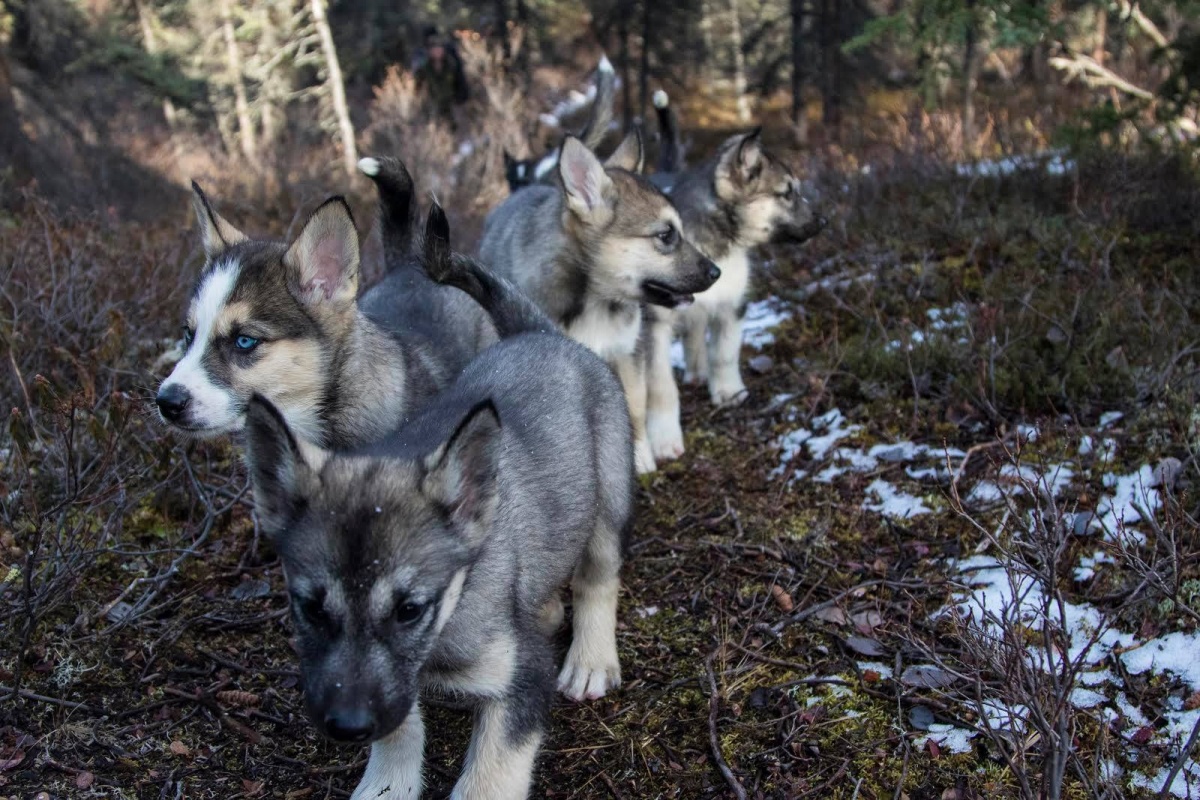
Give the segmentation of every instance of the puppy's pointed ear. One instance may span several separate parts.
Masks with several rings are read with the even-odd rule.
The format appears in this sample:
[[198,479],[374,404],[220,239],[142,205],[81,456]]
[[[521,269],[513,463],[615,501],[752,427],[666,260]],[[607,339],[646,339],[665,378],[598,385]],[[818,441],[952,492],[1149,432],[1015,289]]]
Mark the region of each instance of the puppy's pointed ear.
[[343,198],[335,197],[328,200],[313,213],[283,257],[284,264],[287,269],[289,286],[300,301],[310,306],[330,304],[343,307],[354,302],[357,294],[360,259],[358,234],[349,207]]
[[229,247],[243,241],[248,240],[247,236],[218,214],[214,210],[197,182],[192,181],[192,203],[202,238],[202,243],[207,259],[211,261],[217,257]]
[[499,467],[502,430],[496,409],[490,399],[477,405],[467,413],[447,442],[425,458],[424,464],[426,471],[422,481],[422,490],[425,496],[448,511],[452,519],[471,545],[477,545],[486,534],[493,520],[498,497],[497,475]]
[[640,126],[634,126],[618,147],[608,158],[605,162],[605,166],[609,168],[619,168],[637,174],[641,174],[644,164],[644,148],[642,134]]
[[576,215],[586,221],[602,224],[611,212],[609,197],[612,187],[612,182],[605,172],[604,167],[592,152],[576,137],[568,137],[562,145],[558,167],[568,207]]
[[275,535],[280,532],[302,499],[304,489],[323,465],[327,457],[326,451],[298,441],[291,432],[283,416],[272,403],[256,393],[247,406],[246,425],[247,459],[254,489],[256,509],[269,534]]
[[716,173],[716,188],[719,195],[728,198],[758,178],[762,171],[764,158],[761,140],[761,128],[757,128],[748,133],[735,135],[723,143]]

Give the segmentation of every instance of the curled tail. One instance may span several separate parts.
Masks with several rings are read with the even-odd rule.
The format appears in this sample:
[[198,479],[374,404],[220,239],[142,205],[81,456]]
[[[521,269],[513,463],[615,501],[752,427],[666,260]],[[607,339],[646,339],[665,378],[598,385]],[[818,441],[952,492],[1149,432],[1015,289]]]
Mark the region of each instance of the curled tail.
[[613,114],[616,80],[616,75],[612,65],[606,56],[602,56],[598,65],[595,78],[596,86],[596,94],[590,110],[588,120],[579,137],[589,149],[595,151],[603,141],[614,118]]
[[671,173],[680,171],[684,168],[683,157],[683,148],[679,136],[677,120],[673,109],[670,105],[667,93],[659,88],[652,97],[658,124],[660,136],[660,147],[657,171],[663,173]]
[[417,205],[414,201],[414,183],[403,162],[395,157],[366,157],[359,160],[358,167],[361,172],[371,178],[376,184],[380,203],[380,217],[386,265],[390,271],[397,265],[410,262],[412,258]]
[[443,209],[435,202],[430,208],[426,225],[421,263],[428,276],[437,283],[455,287],[472,297],[491,317],[501,339],[525,333],[548,333],[557,331],[556,326],[537,305],[512,283],[494,273],[474,259],[451,250],[449,238],[449,224]]

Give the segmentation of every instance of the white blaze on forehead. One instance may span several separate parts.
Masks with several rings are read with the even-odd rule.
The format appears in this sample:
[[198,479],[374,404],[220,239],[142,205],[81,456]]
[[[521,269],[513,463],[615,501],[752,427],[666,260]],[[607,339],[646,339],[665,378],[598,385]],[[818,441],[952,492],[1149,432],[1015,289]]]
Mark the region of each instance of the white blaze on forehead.
[[194,331],[193,344],[161,387],[180,385],[190,394],[187,422],[189,427],[210,429],[231,430],[241,427],[240,415],[236,411],[235,399],[228,388],[217,386],[204,368],[203,360],[212,343],[215,326],[232,293],[237,281],[240,266],[234,261],[226,261],[216,265],[204,278],[193,300],[189,315],[189,324]]

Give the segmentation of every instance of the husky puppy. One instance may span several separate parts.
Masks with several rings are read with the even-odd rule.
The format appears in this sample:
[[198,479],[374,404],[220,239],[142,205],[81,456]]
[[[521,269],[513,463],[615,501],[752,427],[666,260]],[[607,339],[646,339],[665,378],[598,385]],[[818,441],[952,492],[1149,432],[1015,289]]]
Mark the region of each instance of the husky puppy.
[[[606,56],[602,56],[595,74],[595,95],[589,111],[588,119],[579,137],[588,149],[595,151],[603,141],[613,120],[613,109],[616,81],[615,71]],[[517,159],[504,150],[504,158],[506,177],[511,193],[530,185],[552,179],[554,174],[561,148],[557,146],[540,158]]]
[[695,294],[711,287],[721,271],[682,236],[682,219],[668,197],[639,175],[642,163],[641,135],[634,130],[604,164],[573,136],[565,141],[558,166],[559,180],[556,186],[532,186],[513,195],[487,216],[480,248],[481,260],[528,294],[568,335],[592,348],[615,368],[625,388],[634,427],[636,462],[640,472],[653,470],[654,464],[645,432],[645,384],[636,357],[644,303],[670,308],[690,303]]
[[721,276],[711,288],[696,295],[694,305],[684,310],[655,309],[646,330],[645,365],[648,389],[648,436],[655,459],[674,459],[684,452],[678,393],[670,363],[669,348],[676,329],[683,332],[686,360],[686,381],[707,384],[712,404],[722,406],[743,402],[746,390],[740,373],[741,325],[750,273],[750,250],[768,242],[802,242],[817,234],[827,224],[802,195],[800,182],[789,167],[763,146],[759,129],[727,139],[713,158],[695,168],[659,179],[672,185],[670,195],[682,218],[685,236],[720,267]]
[[433,274],[470,284],[495,318],[503,340],[481,353],[421,415],[387,438],[364,449],[331,453],[303,443],[269,402],[256,396],[248,406],[247,439],[257,510],[281,558],[288,584],[309,714],[320,731],[336,741],[372,743],[369,763],[353,798],[417,798],[421,791],[424,732],[418,695],[423,687],[460,693],[477,701],[473,734],[462,774],[450,796],[456,800],[518,800],[527,796],[554,691],[553,650],[540,615],[561,584],[574,576],[574,636],[557,684],[571,699],[596,698],[620,684],[615,629],[622,541],[632,521],[633,475],[630,423],[619,385],[601,359],[557,331],[541,312],[508,284],[465,257],[450,254],[445,216],[435,207],[430,216],[426,263]]
[[438,392],[477,352],[496,340],[490,321],[477,305],[453,290],[433,284],[415,264],[411,250],[412,182],[402,164],[394,160],[392,172],[383,173],[376,159],[363,159],[359,166],[381,185],[387,276],[359,299],[359,238],[348,205],[336,197],[316,209],[292,244],[249,238],[215,211],[197,184],[193,183],[193,203],[207,260],[193,292],[184,327],[185,354],[156,394],[161,419],[178,431],[199,439],[241,430],[248,401],[255,392],[269,399],[284,415],[295,434],[316,445],[347,446],[373,440],[398,427],[424,401]]

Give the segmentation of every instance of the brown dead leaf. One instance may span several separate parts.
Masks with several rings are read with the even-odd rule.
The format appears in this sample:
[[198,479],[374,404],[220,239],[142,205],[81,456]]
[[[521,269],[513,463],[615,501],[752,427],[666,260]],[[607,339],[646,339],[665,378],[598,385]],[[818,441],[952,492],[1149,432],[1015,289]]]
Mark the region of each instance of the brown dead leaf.
[[852,621],[856,629],[864,635],[869,634],[876,628],[880,627],[883,623],[883,617],[877,610],[870,610],[853,615]]
[[1147,725],[1139,728],[1133,735],[1131,739],[1135,744],[1142,745],[1148,744],[1153,737],[1155,732],[1152,726]]
[[850,622],[845,612],[840,608],[833,606],[820,610],[814,614],[815,618],[828,623],[840,626],[846,626]]
[[794,609],[794,603],[790,594],[777,584],[772,584],[771,589],[771,593],[776,603],[780,610],[786,613],[791,613]]
[[189,747],[181,741],[175,740],[170,743],[169,749],[174,754],[183,757],[189,756],[191,752]]
[[938,760],[940,757],[940,747],[937,742],[932,739],[928,739],[928,747],[930,755],[933,760]]
[[1184,703],[1184,710],[1191,711],[1200,708],[1200,691],[1197,692],[1187,697]]
[[881,673],[872,669],[868,669],[863,671],[863,679],[865,683],[871,684],[879,682],[881,678]]
[[89,771],[84,771],[76,774],[75,783],[78,789],[87,789],[91,787],[95,780],[95,775]]
[[284,794],[284,800],[302,800],[312,795],[314,790],[310,787],[300,789],[292,790]]
[[264,787],[264,781],[255,781],[248,779],[243,779],[243,789],[245,796],[252,797],[259,795],[262,791]]
[[223,704],[233,707],[258,707],[261,703],[261,697],[254,693],[240,690],[224,690],[216,693],[216,698]]
[[13,749],[9,750],[0,750],[0,772],[14,769],[24,761],[25,757],[25,751],[18,749]]

